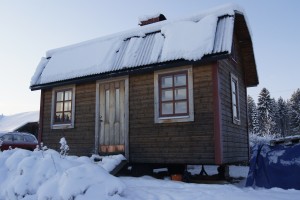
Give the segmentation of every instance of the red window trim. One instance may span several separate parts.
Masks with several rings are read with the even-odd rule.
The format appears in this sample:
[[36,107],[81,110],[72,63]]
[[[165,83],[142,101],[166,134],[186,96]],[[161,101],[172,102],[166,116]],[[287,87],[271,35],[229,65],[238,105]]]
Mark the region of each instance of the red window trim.
[[[189,97],[188,88],[189,90],[188,83],[188,70],[183,70],[185,71],[180,71],[167,73],[163,74],[159,74],[158,76],[159,100],[159,117],[171,117],[188,116],[189,114]],[[187,112],[185,113],[175,113],[175,104],[178,102],[186,102],[187,106]],[[182,86],[175,86],[175,75],[185,74],[186,78],[186,84]],[[175,89],[179,89],[177,88],[185,88],[186,90],[186,99],[183,99],[175,100]],[[173,114],[162,114],[162,104],[164,103],[172,103],[173,109]],[[172,100],[167,100],[163,101],[162,98],[162,90],[172,89],[173,96]],[[172,76],[172,86],[170,87],[162,88],[162,77]]]
[[[73,94],[73,90],[72,88],[69,88],[65,89],[57,90],[55,91],[54,108],[55,106],[53,118],[53,124],[71,124],[72,122],[72,108]],[[69,121],[65,121],[64,118],[64,116],[66,112],[70,112],[71,114],[71,119]],[[65,93],[68,91],[72,92],[71,93],[71,100],[65,100]],[[57,101],[57,95],[59,92],[63,92],[63,100],[61,101]],[[66,102],[70,102],[71,104],[71,109],[67,111],[65,111],[65,104]],[[61,113],[62,115],[62,121],[56,121],[56,115],[57,113]],[[63,105],[62,111],[57,111],[57,103],[62,103]]]

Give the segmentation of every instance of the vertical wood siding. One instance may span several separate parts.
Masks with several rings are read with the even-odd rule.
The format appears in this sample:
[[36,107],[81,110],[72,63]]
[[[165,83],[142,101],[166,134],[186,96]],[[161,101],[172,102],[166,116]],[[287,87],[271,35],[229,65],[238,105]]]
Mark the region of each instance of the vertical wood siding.
[[214,164],[213,121],[213,96],[212,75],[211,66],[193,66],[194,96],[194,104],[195,118],[194,122],[165,123],[159,124],[154,123],[154,74],[150,73],[141,75],[132,75],[129,79],[129,106],[130,110],[129,115],[129,121],[130,130],[129,135],[130,161],[139,163],[143,162],[148,163],[184,163],[197,164],[201,163]]
[[95,130],[95,97],[96,83],[86,84],[76,85],[75,90],[75,96],[76,94],[75,103],[75,123],[74,128],[66,129],[51,129],[51,115],[52,101],[51,103],[52,95],[52,90],[44,90],[45,101],[44,102],[44,108],[43,127],[42,140],[47,147],[59,151],[60,146],[59,141],[61,137],[65,137],[70,148],[70,154],[75,155],[88,155],[92,154],[94,150]]
[[[248,161],[248,154],[249,150],[247,126],[247,95],[246,91],[244,71],[241,65],[241,59],[239,55],[239,51],[236,51],[237,57],[237,62],[230,59],[226,59],[219,61],[219,73],[221,104],[222,133],[223,145],[223,162],[228,163]],[[230,77],[231,73],[238,77],[239,91],[240,118],[240,125],[235,124],[233,123],[232,108],[231,85],[231,79]],[[235,50],[239,48],[236,43],[236,47]]]

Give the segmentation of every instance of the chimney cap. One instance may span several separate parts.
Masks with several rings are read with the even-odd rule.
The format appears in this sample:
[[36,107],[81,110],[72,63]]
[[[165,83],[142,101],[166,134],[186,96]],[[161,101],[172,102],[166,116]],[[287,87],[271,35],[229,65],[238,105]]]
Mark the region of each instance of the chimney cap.
[[161,21],[166,20],[166,18],[163,14],[159,13],[154,15],[150,15],[144,16],[139,18],[139,25],[142,26],[154,23]]

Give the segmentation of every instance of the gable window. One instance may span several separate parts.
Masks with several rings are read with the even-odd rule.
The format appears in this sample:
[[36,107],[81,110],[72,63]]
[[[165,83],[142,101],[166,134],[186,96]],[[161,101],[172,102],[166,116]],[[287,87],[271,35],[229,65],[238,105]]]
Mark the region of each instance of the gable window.
[[240,124],[240,115],[239,98],[239,89],[238,78],[232,74],[231,75],[231,91],[232,103],[232,107],[233,123],[238,124]]
[[176,122],[193,121],[193,102],[192,95],[193,97],[192,84],[192,68],[183,67],[180,71],[180,69],[172,71],[167,70],[156,72],[154,77],[155,81],[155,123]]
[[74,105],[75,91],[74,87],[68,87],[66,88],[60,88],[53,90],[52,97],[52,123],[52,128],[56,129],[57,128],[73,128],[74,124],[73,125],[74,119]]

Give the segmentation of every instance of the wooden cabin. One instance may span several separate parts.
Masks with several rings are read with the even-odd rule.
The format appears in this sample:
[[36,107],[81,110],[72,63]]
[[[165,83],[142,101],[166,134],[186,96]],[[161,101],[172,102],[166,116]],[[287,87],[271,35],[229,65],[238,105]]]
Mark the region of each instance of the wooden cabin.
[[162,20],[146,20],[154,22],[127,31],[48,51],[41,60],[31,81],[31,90],[41,90],[39,141],[43,141],[49,148],[59,149],[59,139],[64,136],[67,140],[71,154],[79,155],[123,153],[131,163],[192,164],[224,164],[248,161],[249,148],[247,118],[247,87],[258,86],[258,78],[250,32],[244,14],[238,6],[230,5],[177,21]]

